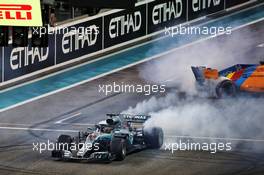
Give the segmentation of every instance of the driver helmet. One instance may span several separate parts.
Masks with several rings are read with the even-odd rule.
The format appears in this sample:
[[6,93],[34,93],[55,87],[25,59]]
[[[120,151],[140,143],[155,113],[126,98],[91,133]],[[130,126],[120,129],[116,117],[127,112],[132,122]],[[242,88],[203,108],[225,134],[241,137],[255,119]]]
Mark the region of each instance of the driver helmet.
[[101,128],[101,132],[106,133],[111,133],[113,129],[113,126],[109,125],[106,121],[106,120],[99,122],[99,124]]

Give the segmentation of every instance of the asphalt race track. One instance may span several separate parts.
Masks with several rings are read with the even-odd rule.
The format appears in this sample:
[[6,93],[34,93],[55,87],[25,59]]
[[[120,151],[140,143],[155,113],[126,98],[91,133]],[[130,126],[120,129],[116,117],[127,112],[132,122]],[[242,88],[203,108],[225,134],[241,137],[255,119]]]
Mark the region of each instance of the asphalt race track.
[[[105,84],[110,84],[114,81],[132,84],[142,84],[146,82],[139,75],[139,70],[145,65],[138,65],[138,66],[127,69],[73,88],[12,109],[1,113],[0,116],[1,121],[0,126],[0,174],[7,175],[38,174],[49,175],[60,175],[64,174],[71,175],[91,174],[101,175],[106,174],[110,175],[127,174],[167,174],[192,175],[196,174],[209,175],[222,175],[253,174],[260,175],[264,174],[264,151],[261,149],[256,150],[252,149],[241,149],[237,148],[229,152],[220,152],[213,154],[204,151],[177,151],[173,154],[166,150],[146,150],[129,155],[125,160],[121,162],[115,161],[109,164],[78,162],[64,162],[51,159],[50,152],[46,151],[41,154],[33,150],[32,143],[41,142],[47,142],[47,138],[54,142],[59,134],[63,133],[74,134],[79,130],[83,130],[87,127],[105,118],[105,113],[118,113],[127,109],[131,106],[135,107],[137,103],[150,98],[141,94],[127,93],[112,94],[108,96],[98,92],[98,85]],[[248,31],[254,31],[254,35],[249,35],[252,42],[245,42],[246,38],[241,38],[241,42],[237,42],[237,47],[231,51],[239,58],[246,57],[255,63],[264,52],[262,47],[257,47],[264,42],[264,21],[245,27],[235,31],[231,36],[220,36],[189,47],[180,49],[170,55],[175,55],[200,47],[205,43],[209,44],[216,41],[220,43],[226,43],[226,41],[232,41],[239,36],[248,36]],[[262,148],[264,143],[264,138],[259,138],[255,144]],[[229,53],[228,47],[223,46],[223,52]],[[254,142],[253,138],[251,141],[246,141],[240,140],[241,143],[248,142]],[[214,102],[214,100],[206,99],[202,101],[207,101]],[[159,94],[161,97],[166,95]],[[209,53],[204,52],[205,55]]]

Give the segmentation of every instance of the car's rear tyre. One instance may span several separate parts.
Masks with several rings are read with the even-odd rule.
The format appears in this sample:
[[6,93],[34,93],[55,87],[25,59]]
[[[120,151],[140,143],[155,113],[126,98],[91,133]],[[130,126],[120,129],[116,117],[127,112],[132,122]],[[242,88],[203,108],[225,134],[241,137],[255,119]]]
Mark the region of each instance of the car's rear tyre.
[[221,82],[216,86],[216,92],[217,98],[233,97],[237,96],[236,95],[236,87],[232,81],[228,80],[225,80]]
[[110,149],[111,149],[111,153],[115,155],[115,160],[121,161],[125,159],[127,152],[126,140],[122,138],[113,138],[111,142]]
[[148,148],[155,149],[159,149],[163,144],[164,134],[162,129],[158,127],[155,127],[151,128],[145,128],[144,131],[144,139],[146,144]]
[[70,150],[70,148],[72,141],[72,137],[68,135],[60,135],[58,138],[57,142],[60,144],[61,142],[60,148],[58,149],[63,150]]

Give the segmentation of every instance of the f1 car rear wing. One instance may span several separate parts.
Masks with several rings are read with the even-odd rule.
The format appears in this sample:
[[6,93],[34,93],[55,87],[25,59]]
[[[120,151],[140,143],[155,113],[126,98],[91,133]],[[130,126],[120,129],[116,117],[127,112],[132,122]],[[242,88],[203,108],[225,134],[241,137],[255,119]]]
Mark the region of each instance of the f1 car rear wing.
[[138,115],[122,114],[107,114],[107,116],[111,117],[109,118],[119,117],[121,121],[129,122],[138,123],[143,123],[145,122],[150,118],[152,117],[148,115]]
[[219,75],[219,74],[218,70],[204,67],[200,66],[201,67],[195,67],[193,66],[191,67],[194,74],[195,78],[197,82],[202,84],[206,79],[218,79]]
[[254,64],[236,64],[238,65],[234,65],[223,70],[219,71],[217,69],[213,69],[200,66],[201,67],[195,67],[193,66],[191,67],[197,82],[201,84],[206,80],[209,79],[218,79],[220,77],[228,77],[228,75],[233,73],[235,72],[242,71],[249,67],[253,66],[257,66]]

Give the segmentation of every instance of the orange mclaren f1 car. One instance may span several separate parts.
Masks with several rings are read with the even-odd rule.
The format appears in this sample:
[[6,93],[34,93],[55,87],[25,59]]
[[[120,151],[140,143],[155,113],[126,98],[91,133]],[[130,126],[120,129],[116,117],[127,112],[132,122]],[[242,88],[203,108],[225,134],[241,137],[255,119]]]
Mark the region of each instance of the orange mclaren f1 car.
[[257,93],[264,93],[264,61],[259,64],[238,64],[225,69],[221,71],[214,69],[203,67],[191,67],[199,86],[201,86],[209,88],[213,87],[215,95],[219,98],[226,96],[234,96],[240,91],[250,92]]

